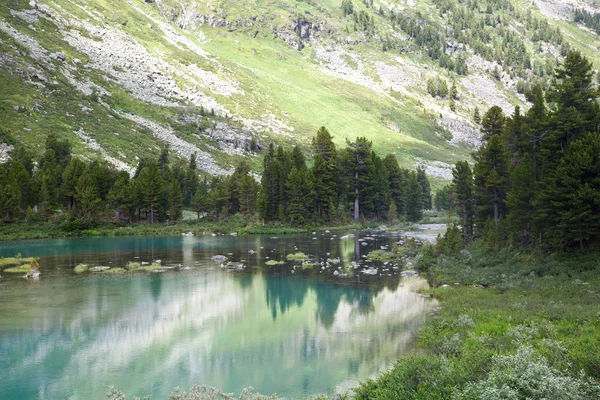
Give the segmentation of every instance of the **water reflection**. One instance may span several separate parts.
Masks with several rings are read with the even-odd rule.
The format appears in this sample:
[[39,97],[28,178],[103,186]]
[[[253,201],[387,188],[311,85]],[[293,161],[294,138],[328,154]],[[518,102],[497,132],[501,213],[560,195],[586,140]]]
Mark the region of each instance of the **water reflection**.
[[[413,335],[433,303],[414,294],[427,283],[417,278],[401,278],[397,276],[338,279],[318,268],[291,274],[294,262],[271,268],[265,264],[267,259],[285,260],[288,253],[303,251],[317,262],[338,256],[343,266],[361,259],[363,254],[388,240],[378,237],[364,247],[357,238],[341,239],[329,235],[314,240],[310,237],[268,238],[264,237],[150,238],[85,239],[38,242],[23,256],[42,255],[42,279],[34,284],[19,277],[5,277],[0,282],[0,386],[0,398],[100,398],[111,383],[128,393],[163,398],[176,386],[186,388],[197,383],[206,383],[235,393],[250,385],[263,392],[283,395],[334,392],[337,385],[357,382],[391,364],[401,354],[411,350]],[[170,271],[160,274],[134,274],[119,276],[92,274],[76,276],[71,268],[82,261],[95,265],[123,266],[130,261],[148,261],[163,259],[163,264],[189,266],[189,270]],[[240,273],[228,273],[210,258],[216,254],[227,254],[230,259],[244,262],[248,269]],[[11,255],[16,247],[0,245],[0,254]]]

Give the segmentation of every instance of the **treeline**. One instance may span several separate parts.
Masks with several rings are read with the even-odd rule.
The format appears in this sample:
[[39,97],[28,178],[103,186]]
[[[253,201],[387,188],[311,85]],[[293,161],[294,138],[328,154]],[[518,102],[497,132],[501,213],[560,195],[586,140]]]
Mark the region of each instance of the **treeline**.
[[587,27],[593,30],[598,34],[600,34],[600,13],[591,13],[584,9],[579,8],[574,11],[574,22],[581,23]]
[[47,138],[43,155],[36,163],[23,148],[15,148],[8,163],[0,164],[0,220],[10,222],[24,218],[28,220],[44,219],[64,215],[66,230],[86,229],[100,221],[134,222],[145,221],[152,223],[179,220],[186,209],[217,219],[239,214],[246,218],[256,217],[264,221],[278,221],[296,225],[347,222],[351,212],[354,219],[384,219],[393,221],[400,218],[412,221],[420,220],[423,208],[431,208],[430,186],[424,170],[410,171],[400,168],[393,154],[382,160],[371,149],[371,142],[360,137],[345,150],[337,150],[326,128],[320,128],[313,144],[314,156],[312,168],[308,168],[303,151],[297,146],[291,152],[271,145],[265,155],[262,181],[258,182],[248,163],[242,160],[231,175],[200,179],[194,154],[188,162],[170,163],[168,146],[162,149],[157,159],[142,158],[133,175],[100,161],[87,162],[72,156],[70,143],[52,134]]
[[141,159],[132,178],[126,171],[118,171],[110,164],[96,160],[89,162],[72,156],[70,143],[52,134],[47,137],[44,154],[39,161],[34,163],[30,154],[22,148],[18,148],[11,153],[11,158],[7,163],[0,165],[0,217],[6,222],[24,217],[28,220],[48,218],[57,215],[58,211],[66,216],[66,229],[85,228],[100,219],[111,219],[132,221],[145,219],[154,222],[181,218],[183,207],[190,205],[193,196],[201,184],[198,179],[195,156],[191,158],[188,166],[169,164],[168,148],[163,148],[157,160]]
[[497,105],[487,111],[482,120],[484,144],[474,156],[475,161],[473,170],[467,161],[457,163],[453,171],[453,183],[436,194],[435,203],[439,208],[448,208],[450,198],[461,220],[463,242],[467,242],[476,237],[483,237],[488,244],[497,247],[507,243],[523,246],[533,246],[556,251],[575,247],[583,250],[600,239],[600,109],[598,101],[600,93],[592,81],[593,73],[592,64],[578,52],[571,51],[556,70],[551,86],[545,94],[538,85],[534,90],[534,105],[523,115],[517,106],[512,115],[506,117]]
[[383,219],[393,222],[398,219],[417,221],[422,217],[422,210],[432,208],[431,191],[429,181],[423,169],[412,171],[400,168],[395,156],[391,154],[382,159],[372,149],[372,143],[365,138],[358,138],[353,142],[347,142],[347,147],[341,150],[336,148],[327,129],[322,126],[312,142],[313,158],[312,168],[308,168],[302,151],[296,146],[290,153],[281,147],[270,146],[264,158],[263,175],[257,201],[258,214],[261,218],[268,221],[284,221],[294,224],[302,224],[308,222],[344,223],[351,217],[356,221],[363,219]]

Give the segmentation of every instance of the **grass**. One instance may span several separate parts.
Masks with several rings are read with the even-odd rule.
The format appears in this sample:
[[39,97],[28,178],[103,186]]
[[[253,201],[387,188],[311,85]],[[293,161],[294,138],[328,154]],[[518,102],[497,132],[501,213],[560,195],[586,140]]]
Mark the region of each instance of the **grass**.
[[302,252],[297,252],[299,253],[295,253],[289,254],[285,257],[289,260],[307,260],[308,258],[308,256]]
[[367,258],[370,259],[378,261],[387,261],[396,260],[399,258],[399,254],[396,253],[392,251],[382,250],[372,250],[367,256]]
[[32,272],[32,268],[31,264],[23,264],[21,265],[12,267],[4,269],[3,272],[12,273],[30,273]]
[[17,265],[15,266],[17,266],[25,263],[30,264],[36,259],[33,257],[26,258],[18,257],[8,257],[6,258],[0,258],[0,268]]
[[[364,382],[356,392],[356,398],[365,399],[403,398],[454,399],[478,398],[495,399],[508,398],[559,399],[565,389],[571,390],[572,399],[596,398],[600,392],[600,265],[595,254],[567,254],[544,257],[528,252],[507,249],[493,253],[476,245],[469,248],[470,256],[459,259],[444,256],[434,259],[422,258],[420,265],[426,272],[432,288],[428,293],[440,301],[442,307],[420,332],[418,344],[426,353],[417,356],[401,358],[391,370],[375,380]],[[550,393],[543,394],[539,386],[531,387],[537,381],[552,389]],[[518,393],[511,398],[507,388]]]
[[89,266],[86,264],[78,264],[78,265],[74,267],[74,272],[77,273],[81,273],[85,272],[89,270]]
[[[0,224],[0,241],[9,241],[33,239],[45,239],[71,237],[104,237],[127,236],[145,236],[178,235],[182,233],[192,232],[195,236],[200,236],[213,233],[224,234],[235,232],[241,235],[246,234],[260,234],[279,235],[304,233],[317,229],[313,226],[302,228],[274,222],[263,225],[253,220],[234,217],[219,221],[203,220],[186,220],[175,223],[159,223],[153,224],[142,222],[131,224],[117,224],[106,222],[99,223],[95,228],[76,231],[68,231],[61,229],[61,224],[65,221],[59,217],[46,221],[34,221],[10,224]],[[365,224],[344,224],[333,226],[319,226],[318,230],[330,230],[330,232],[345,231],[354,231],[369,228],[375,228],[381,225],[382,221],[372,221]]]

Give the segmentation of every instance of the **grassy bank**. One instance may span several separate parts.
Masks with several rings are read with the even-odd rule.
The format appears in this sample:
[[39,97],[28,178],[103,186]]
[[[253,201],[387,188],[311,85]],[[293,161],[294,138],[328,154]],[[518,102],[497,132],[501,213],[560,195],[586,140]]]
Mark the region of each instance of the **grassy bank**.
[[[179,235],[190,232],[196,235],[210,234],[214,233],[221,234],[228,234],[234,232],[240,235],[247,234],[262,234],[279,235],[311,232],[316,230],[345,231],[353,231],[377,227],[385,223],[381,221],[373,221],[362,224],[343,224],[331,226],[327,225],[298,227],[279,223],[270,223],[264,224],[254,221],[234,218],[217,221],[199,220],[190,220],[173,223],[157,223],[153,224],[147,223],[117,224],[105,222],[86,226],[75,226],[60,219],[40,222],[28,222],[9,224],[0,224],[0,241],[78,237],[146,236],[159,235]],[[404,229],[411,226],[405,224],[394,226],[394,229]]]
[[459,257],[425,257],[419,261],[433,288],[428,293],[440,300],[441,308],[420,333],[418,344],[425,350],[424,354],[400,359],[392,369],[375,380],[363,383],[356,391],[356,398],[362,399],[597,399],[600,395],[600,262],[596,254],[559,254],[548,257],[508,250],[492,253],[478,246],[473,246]]

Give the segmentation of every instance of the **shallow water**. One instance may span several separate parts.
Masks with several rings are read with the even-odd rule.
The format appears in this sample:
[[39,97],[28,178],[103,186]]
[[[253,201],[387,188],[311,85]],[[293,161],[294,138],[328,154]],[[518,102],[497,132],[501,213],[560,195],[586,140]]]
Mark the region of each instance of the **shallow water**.
[[[202,383],[236,393],[249,386],[264,394],[276,393],[283,396],[332,392],[349,387],[389,366],[401,355],[414,351],[414,335],[434,305],[434,301],[417,296],[415,291],[428,285],[422,278],[402,276],[392,266],[368,262],[363,256],[371,250],[392,244],[393,238],[372,236],[365,240],[354,237],[344,239],[328,233],[314,235],[274,238],[259,236],[93,238],[19,242],[0,244],[0,256],[40,256],[41,274],[40,280],[27,280],[16,274],[3,273],[0,282],[0,399],[92,399],[103,398],[109,386],[114,385],[129,395],[151,395],[155,399],[165,398],[177,385],[183,389]],[[74,274],[73,267],[80,263],[123,268],[129,261],[150,262],[159,259],[168,269],[161,273],[134,273],[123,275],[95,273]],[[269,260],[286,260],[286,255],[303,251],[321,265],[305,270],[296,261],[270,267],[264,264]],[[218,254],[245,265],[244,271],[229,271],[210,258]],[[372,276],[360,272],[371,266],[379,267],[378,275]],[[349,273],[344,279],[332,273],[338,268]],[[353,260],[361,266],[346,270]],[[339,257],[339,264],[324,262]]]

